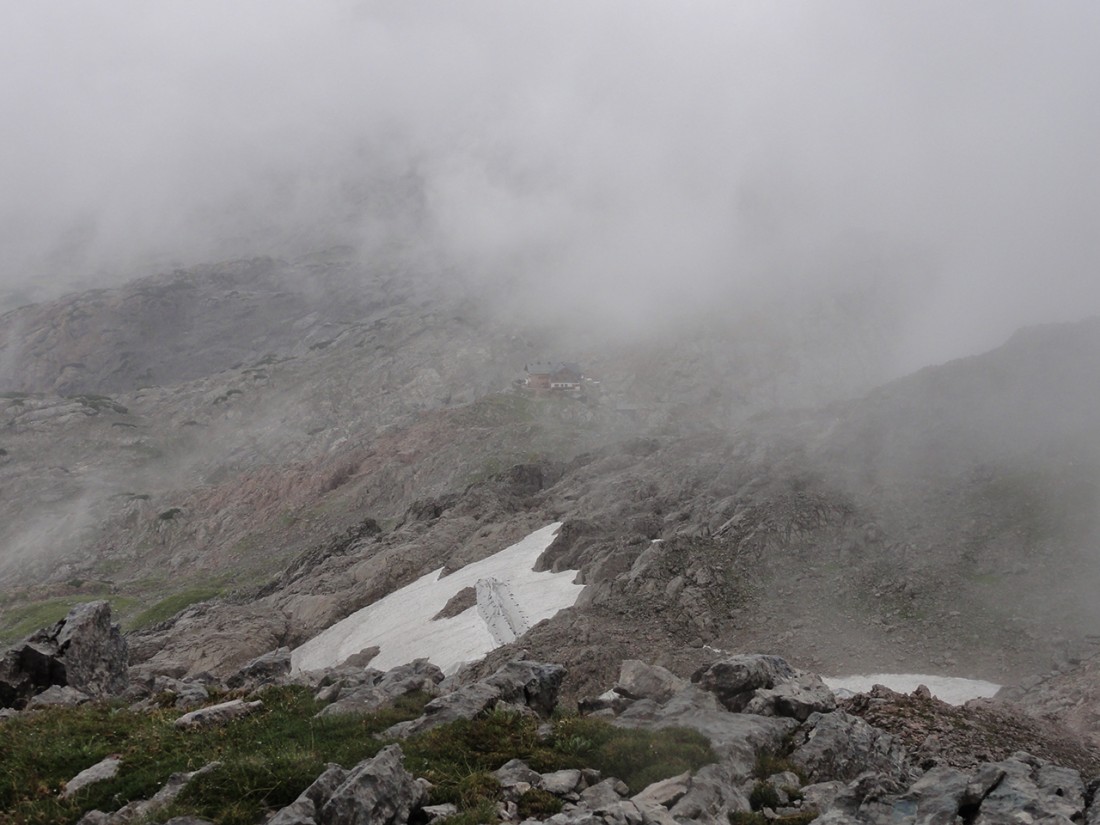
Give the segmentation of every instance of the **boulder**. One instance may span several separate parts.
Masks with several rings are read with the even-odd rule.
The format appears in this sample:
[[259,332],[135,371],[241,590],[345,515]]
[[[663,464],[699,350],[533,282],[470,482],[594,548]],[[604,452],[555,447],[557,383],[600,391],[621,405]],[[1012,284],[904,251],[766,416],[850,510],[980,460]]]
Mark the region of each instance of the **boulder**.
[[691,785],[691,775],[689,771],[679,775],[653,783],[648,786],[631,799],[635,802],[652,803],[670,809],[689,792]]
[[382,750],[374,757],[358,764],[334,790],[319,812],[318,825],[405,825],[414,811],[418,810],[426,800],[425,788],[403,766],[403,753],[399,745],[390,745]]
[[828,713],[836,709],[837,705],[835,695],[816,674],[802,674],[789,681],[779,684],[773,688],[757,690],[744,708],[744,712],[770,716],[781,716],[793,718],[801,722],[805,721],[812,713]]
[[797,732],[794,740],[796,745],[790,756],[791,761],[800,767],[811,782],[820,782],[832,780],[851,781],[861,774],[869,771],[882,774],[892,779],[907,780],[913,770],[905,748],[895,737],[842,710],[827,714],[813,713]]
[[436,726],[462,719],[472,719],[495,706],[500,699],[500,690],[483,682],[476,682],[434,699],[425,706],[424,714],[417,719],[396,724],[385,731],[387,737],[404,738]]
[[528,767],[526,763],[519,759],[511,759],[503,765],[492,774],[503,787],[515,786],[520,784],[524,784],[533,787],[541,783],[542,778],[540,774]]
[[436,822],[456,815],[459,812],[457,806],[451,803],[442,803],[444,804],[424,806],[420,811],[426,818],[429,823]]
[[60,798],[68,798],[90,784],[115,777],[122,763],[121,759],[115,755],[104,759],[79,773],[67,782]]
[[52,627],[39,630],[22,642],[8,649],[0,659],[0,707],[22,707],[33,696],[52,686],[71,687],[95,698],[121,695],[128,686],[127,647],[117,625],[112,624],[109,604],[104,600],[74,606],[66,617]]
[[316,825],[318,815],[320,810],[334,792],[346,779],[348,772],[339,765],[330,763],[322,773],[299,796],[296,800],[276,813],[265,825]]
[[[1005,774],[980,801],[977,816],[973,819],[974,825],[994,825],[1005,822],[1040,821],[1054,823],[1083,821],[1085,814],[1083,784],[1074,770],[1058,769],[1063,775],[1063,782],[1054,781],[1043,787],[1043,767],[1050,767],[1024,754],[1015,754],[1012,758],[993,764]],[[1069,791],[1068,795],[1059,794],[1060,790]],[[1053,777],[1048,773],[1048,782]]]
[[583,776],[581,771],[576,769],[565,769],[542,774],[539,786],[544,790],[557,796],[566,796],[577,792],[583,789]]
[[728,825],[730,812],[746,812],[750,810],[749,801],[740,789],[738,780],[743,778],[743,774],[733,765],[724,763],[704,766],[692,776],[686,793],[675,802],[668,812],[679,822],[698,822],[707,825]]
[[258,700],[250,702],[239,699],[229,701],[192,711],[185,714],[177,719],[174,724],[178,729],[191,729],[223,725],[236,719],[243,718],[263,708],[263,702]]
[[811,794],[814,785],[803,789],[805,801],[817,803],[822,813],[818,823],[882,823],[915,822],[933,825],[965,822],[980,825],[1039,822],[1055,824],[1087,821],[1085,789],[1078,772],[1048,764],[1024,754],[1016,754],[1010,759],[995,763],[984,763],[969,772],[945,765],[933,767],[910,784],[873,771],[861,774],[830,801],[827,795]]
[[226,681],[226,686],[232,689],[244,688],[250,690],[255,690],[263,686],[284,683],[290,675],[291,669],[291,652],[289,647],[281,647],[255,658],[245,665]]
[[758,689],[769,689],[795,678],[797,673],[785,660],[777,656],[761,654],[742,654],[729,657],[697,671],[690,680],[702,689],[714,694],[725,708],[735,712],[743,711]]
[[580,804],[592,810],[598,811],[604,808],[619,804],[629,791],[626,785],[620,780],[613,778],[608,778],[580,792]]
[[659,666],[646,664],[639,660],[626,660],[621,665],[619,679],[613,691],[629,699],[651,699],[659,704],[665,702],[686,685],[686,681],[674,675],[671,671]]
[[547,716],[553,711],[557,704],[558,693],[566,671],[561,665],[545,664],[524,660],[507,662],[483,682],[498,689],[501,701],[509,703],[524,704],[542,715]]
[[53,685],[33,697],[27,702],[26,709],[33,709],[54,706],[75,706],[90,701],[92,697],[88,694],[73,687]]

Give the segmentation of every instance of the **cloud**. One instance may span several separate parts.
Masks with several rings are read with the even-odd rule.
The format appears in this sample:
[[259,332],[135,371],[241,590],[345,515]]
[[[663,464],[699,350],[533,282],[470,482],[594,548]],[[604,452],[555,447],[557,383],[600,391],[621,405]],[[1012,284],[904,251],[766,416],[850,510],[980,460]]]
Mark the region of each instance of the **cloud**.
[[1098,264],[1100,69],[1092,41],[1100,9],[1086,2],[1038,6],[973,3],[590,3],[264,2],[114,3],[3,4],[0,9],[0,138],[7,150],[0,159],[0,287],[23,290],[126,277],[160,266],[247,254],[290,254],[330,243],[352,243],[370,253],[396,240],[445,268],[565,313],[579,306],[623,330],[698,313],[777,308],[853,293],[891,329],[899,369],[991,346],[1022,323],[1075,317],[1100,311]]

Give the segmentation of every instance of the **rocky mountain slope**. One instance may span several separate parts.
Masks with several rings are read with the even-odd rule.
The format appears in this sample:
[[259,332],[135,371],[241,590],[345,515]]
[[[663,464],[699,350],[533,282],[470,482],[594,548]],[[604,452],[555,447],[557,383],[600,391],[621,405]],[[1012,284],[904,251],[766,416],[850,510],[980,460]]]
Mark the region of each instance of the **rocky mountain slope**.
[[[64,615],[71,605],[107,597],[124,626],[131,678],[224,685],[250,660],[301,645],[356,611],[440,569],[445,577],[560,521],[535,569],[577,572],[578,601],[458,672],[454,685],[477,685],[523,655],[564,666],[555,690],[567,704],[602,693],[628,660],[642,660],[679,680],[748,649],[783,655],[794,666],[835,676],[867,671],[932,673],[1010,683],[1020,704],[949,711],[917,698],[874,693],[844,709],[895,735],[909,749],[904,773],[825,797],[841,806],[830,821],[864,821],[911,803],[949,808],[942,787],[982,786],[950,803],[967,822],[999,786],[1043,796],[1055,763],[1093,772],[1093,642],[1100,637],[1094,555],[1100,470],[1100,321],[1027,329],[991,353],[938,366],[845,398],[851,384],[804,380],[822,348],[751,338],[744,327],[710,318],[691,332],[664,330],[643,341],[619,340],[502,311],[488,297],[436,278],[347,261],[336,252],[292,262],[257,260],[180,271],[9,313],[0,318],[0,628],[12,641]],[[524,364],[550,356],[581,361],[599,381],[582,394],[536,394],[517,386]],[[442,617],[483,609],[473,591],[429,609]],[[1066,750],[1041,737],[1050,724],[1080,743]],[[378,652],[368,644],[343,664],[361,671]],[[1092,797],[1071,780],[1076,815],[1083,816]]]
[[356,663],[296,673],[289,649],[272,650],[220,681],[207,674],[179,679],[148,665],[126,667],[126,647],[104,601],[75,608],[65,620],[10,649],[0,660],[4,703],[18,706],[0,714],[3,821],[124,825],[135,820],[195,825],[212,822],[294,825],[376,822],[528,822],[663,825],[692,822],[738,825],[828,823],[1094,821],[1100,747],[1053,721],[1031,717],[1020,706],[984,699],[957,708],[938,701],[922,686],[909,696],[880,687],[847,699],[834,695],[819,678],[769,654],[712,655],[687,679],[639,660],[622,661],[611,689],[579,702],[580,716],[558,702],[565,669],[524,658],[512,659],[482,677],[469,673],[447,677],[425,658],[382,671]]

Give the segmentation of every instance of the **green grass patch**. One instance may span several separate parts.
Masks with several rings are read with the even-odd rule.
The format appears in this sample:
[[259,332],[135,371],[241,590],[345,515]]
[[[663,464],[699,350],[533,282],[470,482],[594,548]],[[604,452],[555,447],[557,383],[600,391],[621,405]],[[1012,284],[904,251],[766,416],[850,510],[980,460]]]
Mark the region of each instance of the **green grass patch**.
[[521,794],[517,802],[518,813],[521,820],[530,819],[545,819],[558,813],[562,810],[563,804],[560,799],[547,791],[537,788],[531,788]]
[[782,754],[766,750],[763,750],[757,753],[754,765],[753,776],[759,780],[765,780],[776,774],[790,772],[798,776],[801,782],[805,783],[807,779],[802,768]]
[[[150,798],[172,772],[194,770],[216,760],[224,764],[192,782],[174,804],[155,815],[161,820],[187,812],[232,825],[258,822],[268,810],[288,804],[333,761],[349,766],[373,755],[384,744],[371,736],[398,722],[418,716],[428,696],[407,697],[394,707],[368,716],[313,717],[321,707],[303,686],[269,688],[259,695],[266,707],[259,713],[214,730],[180,731],[172,725],[179,711],[165,710],[141,713],[110,705],[57,708],[0,722],[0,812],[0,822],[27,825],[73,822],[92,807],[111,812],[130,801]],[[91,785],[65,801],[56,797],[66,781],[112,753],[123,759],[118,777]]]
[[590,767],[600,770],[604,776],[614,776],[627,784],[632,794],[639,792],[653,782],[697,769],[714,761],[715,757],[705,736],[696,731],[684,728],[665,728],[657,731],[618,728],[600,719],[586,717],[567,717],[555,722],[552,741],[556,752],[562,754],[563,767]]
[[[418,716],[429,697],[421,694],[405,697],[391,707],[372,714],[314,717],[320,706],[303,686],[270,688],[259,693],[266,706],[261,712],[213,730],[179,731],[172,725],[179,713],[169,708],[139,713],[113,704],[51,709],[0,722],[0,812],[0,822],[21,825],[74,822],[89,808],[112,812],[130,801],[150,798],[173,771],[192,771],[217,760],[222,765],[191,782],[175,802],[154,814],[153,821],[164,821],[173,816],[197,815],[225,825],[250,825],[295,799],[332,761],[349,768],[376,753],[386,743],[375,736],[397,722]],[[715,759],[704,737],[695,732],[676,729],[645,731],[619,729],[599,720],[567,718],[556,720],[551,737],[539,738],[538,720],[516,713],[495,711],[475,720],[447,724],[402,742],[407,769],[432,781],[431,803],[454,802],[460,811],[451,824],[494,822],[502,788],[491,773],[512,758],[522,758],[538,771],[590,767],[624,780],[634,793],[650,782],[700,767]],[[87,787],[66,801],[57,797],[68,779],[112,753],[123,758],[119,776]],[[524,816],[548,816],[561,807],[558,800],[543,792],[530,791],[519,800]]]
[[696,731],[674,728],[652,731],[619,728],[597,718],[565,717],[555,721],[550,739],[540,742],[537,732],[538,722],[534,718],[501,711],[472,721],[461,721],[429,731],[407,743],[406,751],[408,767],[434,784],[432,803],[450,802],[468,808],[472,802],[493,797],[488,793],[472,795],[467,783],[472,774],[491,772],[512,758],[522,759],[539,772],[571,768],[595,768],[605,775],[622,779],[635,794],[652,782],[696,769],[715,760],[708,740]]
[[224,592],[221,588],[206,586],[196,586],[184,590],[162,599],[137,615],[127,623],[126,630],[135,630],[152,626],[168,619],[190,605],[218,597]]

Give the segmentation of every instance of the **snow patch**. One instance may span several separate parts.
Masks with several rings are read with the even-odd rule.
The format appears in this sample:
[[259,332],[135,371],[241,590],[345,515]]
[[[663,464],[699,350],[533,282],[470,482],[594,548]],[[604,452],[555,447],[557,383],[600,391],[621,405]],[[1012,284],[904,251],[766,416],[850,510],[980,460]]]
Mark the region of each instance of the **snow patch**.
[[994,696],[1001,686],[990,682],[963,678],[923,674],[872,674],[843,677],[821,677],[828,687],[837,692],[846,691],[852,694],[865,692],[871,689],[874,685],[879,684],[899,693],[910,693],[922,684],[928,687],[933,696],[948,704],[961,705],[973,698],[986,698]]
[[[534,572],[535,562],[553,540],[562,523],[556,522],[536,531],[506,549],[442,577],[442,567],[347,617],[292,651],[292,669],[296,672],[333,667],[364,648],[377,645],[380,649],[369,665],[382,671],[422,657],[427,658],[449,675],[464,663],[480,659],[490,651],[523,635],[532,626],[574,604],[585,586],[573,583],[578,571]],[[432,619],[454,595],[468,587],[476,588],[477,604],[452,618]]]

